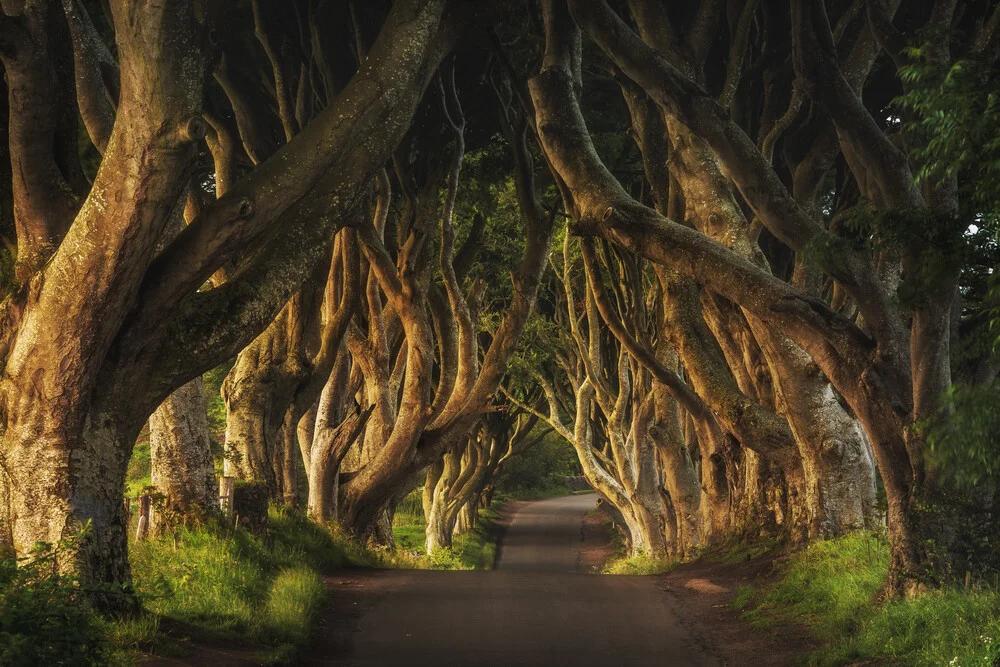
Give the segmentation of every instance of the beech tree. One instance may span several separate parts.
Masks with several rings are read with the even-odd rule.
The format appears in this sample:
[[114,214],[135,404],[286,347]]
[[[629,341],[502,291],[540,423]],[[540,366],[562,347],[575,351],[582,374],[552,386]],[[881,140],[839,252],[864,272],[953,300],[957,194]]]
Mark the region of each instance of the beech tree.
[[[1000,45],[1000,9],[995,1],[701,0],[688,4],[645,0],[305,2],[178,0],[168,7],[129,0],[0,1],[0,53],[7,91],[0,234],[6,249],[0,317],[0,436],[3,543],[19,555],[92,526],[74,561],[62,564],[89,582],[128,582],[124,475],[136,435],[149,420],[155,484],[176,509],[207,506],[215,499],[201,375],[227,361],[225,471],[271,499],[295,505],[302,481],[314,519],[338,522],[355,536],[390,543],[394,504],[423,481],[430,551],[472,523],[477,500],[502,463],[536,440],[543,422],[568,441],[635,552],[683,557],[734,532],[767,531],[799,541],[886,525],[892,550],[888,592],[906,595],[969,573],[997,569],[996,481],[968,474],[969,461],[992,461],[977,425],[967,447],[949,424],[967,424],[962,406],[992,405],[1000,365],[984,340],[996,294],[995,75]],[[565,218],[561,257],[549,257],[552,235]],[[520,348],[538,362],[508,372]]]
[[[322,108],[270,156],[255,152],[253,117],[240,102],[239,85],[224,72],[240,54],[238,21],[217,26],[218,8],[211,3],[181,2],[162,5],[114,0],[107,18],[117,47],[112,61],[80,3],[23,2],[3,5],[2,50],[10,103],[9,134],[14,220],[17,237],[16,291],[3,303],[3,484],[4,540],[22,555],[38,541],[54,542],[90,522],[92,533],[72,564],[86,582],[129,580],[122,492],[126,461],[145,418],[173,391],[238,352],[264,329],[330,251],[330,239],[352,212],[404,133],[431,77],[477,8],[469,3],[446,9],[444,2],[418,0],[394,2],[360,66],[341,89],[322,81]],[[203,202],[190,178],[200,145],[212,133],[210,144],[242,146],[250,165],[225,154],[216,181],[222,196]],[[79,115],[96,145],[107,142],[93,184],[84,179],[75,147]],[[202,208],[177,237],[156,253],[172,214],[187,197]],[[309,61],[321,71],[326,66],[322,45],[314,46]],[[219,269],[230,269],[222,285],[200,289]],[[318,29],[336,20],[318,11],[307,16]],[[297,74],[291,80],[303,93],[315,80]],[[225,117],[235,120],[238,136],[226,124]]]
[[549,429],[533,429],[539,418],[518,411],[493,411],[483,417],[478,427],[470,433],[464,446],[448,452],[427,470],[422,495],[423,510],[426,521],[426,552],[431,553],[438,548],[451,546],[453,537],[468,532],[475,527],[485,490],[496,478],[505,462],[513,456],[522,454],[536,445],[549,433]]
[[[835,416],[841,398],[862,426],[873,449],[888,500],[888,526],[892,554],[889,590],[908,593],[980,565],[990,556],[959,534],[978,523],[960,519],[963,505],[939,484],[917,424],[932,414],[951,377],[949,354],[960,272],[954,266],[927,283],[926,268],[941,249],[941,241],[962,236],[970,220],[953,216],[955,189],[944,184],[916,183],[908,154],[893,144],[889,127],[866,107],[858,93],[876,44],[885,48],[891,10],[871,3],[863,20],[851,12],[843,15],[835,33],[854,36],[854,49],[839,49],[822,1],[791,2],[791,56],[800,90],[823,122],[833,147],[819,158],[842,157],[848,185],[845,198],[861,202],[855,209],[873,214],[890,210],[914,223],[938,222],[899,248],[872,247],[871,238],[847,236],[789,188],[770,163],[766,142],[759,148],[727,107],[741,79],[744,54],[737,22],[729,21],[736,46],[720,95],[710,94],[675,33],[674,16],[657,2],[630,3],[639,34],[604,2],[543,2],[547,43],[540,73],[530,81],[541,145],[559,175],[578,234],[597,235],[690,277],[705,289],[720,294],[800,347],[837,392],[824,401],[838,422],[853,415]],[[843,293],[836,308],[797,285],[781,280],[733,249],[642,204],[628,194],[598,158],[579,110],[580,36],[578,24],[622,73],[647,94],[668,125],[674,121],[703,141],[746,208],[775,239],[797,253],[809,253]],[[993,58],[997,8],[987,8],[985,26],[972,42],[973,54]],[[684,19],[693,28],[718,25],[722,14],[715,3],[703,3]],[[962,19],[952,3],[930,12],[930,24],[946,28]],[[907,282],[924,287],[915,303],[899,303],[899,287]],[[715,198],[709,223],[726,225],[726,202]],[[797,93],[785,89],[792,117],[804,106]],[[696,207],[700,202],[678,177],[686,206]],[[684,144],[684,136],[668,132],[670,143]],[[949,521],[964,528],[941,530]],[[771,13],[777,31],[782,16]],[[807,176],[825,176],[829,166]],[[753,16],[753,2],[744,8]]]

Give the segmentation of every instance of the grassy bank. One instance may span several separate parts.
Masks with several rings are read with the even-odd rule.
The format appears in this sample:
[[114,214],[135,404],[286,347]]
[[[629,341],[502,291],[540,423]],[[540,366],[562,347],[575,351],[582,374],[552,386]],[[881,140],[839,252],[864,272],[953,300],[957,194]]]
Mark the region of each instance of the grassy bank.
[[840,665],[869,660],[887,660],[906,665],[945,665],[962,666],[999,664],[1000,658],[1000,592],[991,588],[935,591],[909,600],[899,600],[881,604],[874,602],[888,575],[888,547],[884,539],[874,535],[860,533],[832,540],[815,542],[784,564],[778,582],[762,590],[747,586],[739,588],[733,604],[754,627],[764,630],[779,622],[805,624],[826,647],[807,657],[808,665]]
[[[171,535],[131,544],[130,555],[136,589],[152,617],[183,634],[189,633],[224,639],[242,638],[261,645],[265,660],[289,661],[308,637],[309,630],[321,611],[326,592],[320,572],[352,563],[351,551],[331,532],[297,514],[273,511],[267,536],[258,538],[243,530],[220,526],[180,530]],[[130,622],[123,624],[124,632],[114,638],[122,648],[144,649],[151,648],[172,649],[150,627],[150,636],[128,631]]]
[[[204,645],[221,641],[249,659],[266,664],[294,664],[329,596],[322,574],[345,566],[402,568],[489,569],[495,556],[496,512],[483,512],[477,530],[456,539],[455,547],[429,556],[400,549],[394,552],[361,545],[333,528],[316,524],[299,513],[271,508],[267,535],[255,536],[246,530],[215,522],[195,528],[182,528],[163,536],[129,544],[135,592],[144,612],[124,619],[106,619],[90,611],[86,602],[91,590],[60,574],[55,564],[58,554],[72,550],[87,533],[59,545],[39,547],[33,559],[18,562],[11,558],[0,559],[0,664],[17,666],[46,664],[99,665],[130,665],[146,654],[182,657]],[[121,596],[120,588],[109,593]]]

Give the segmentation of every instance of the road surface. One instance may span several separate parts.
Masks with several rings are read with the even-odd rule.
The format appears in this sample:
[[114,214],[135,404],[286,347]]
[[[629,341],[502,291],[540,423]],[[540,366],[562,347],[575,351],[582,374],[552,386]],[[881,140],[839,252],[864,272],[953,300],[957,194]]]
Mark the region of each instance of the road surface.
[[419,665],[452,666],[633,666],[686,667],[718,664],[696,642],[671,609],[671,598],[649,577],[599,576],[578,571],[582,516],[595,506],[596,495],[586,494],[521,504],[500,545],[497,570],[473,572],[383,571],[333,585],[334,606],[321,637],[305,664],[370,666]]

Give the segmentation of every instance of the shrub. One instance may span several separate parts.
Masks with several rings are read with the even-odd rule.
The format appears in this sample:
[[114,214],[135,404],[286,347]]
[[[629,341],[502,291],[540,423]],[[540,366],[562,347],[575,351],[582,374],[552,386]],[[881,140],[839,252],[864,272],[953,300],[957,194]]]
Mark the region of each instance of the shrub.
[[88,592],[73,578],[59,573],[57,560],[72,554],[80,539],[86,539],[86,530],[78,536],[55,545],[38,542],[28,558],[3,557],[0,561],[0,665],[97,665],[106,663],[107,648],[99,621],[91,609],[85,596]]

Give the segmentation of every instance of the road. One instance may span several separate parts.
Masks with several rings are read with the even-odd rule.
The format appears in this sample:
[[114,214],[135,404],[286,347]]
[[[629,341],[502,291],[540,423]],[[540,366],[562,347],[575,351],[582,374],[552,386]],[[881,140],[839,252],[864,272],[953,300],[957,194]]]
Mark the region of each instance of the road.
[[303,664],[372,666],[417,665],[453,666],[639,666],[680,667],[718,664],[693,638],[672,609],[671,599],[651,577],[599,576],[577,571],[583,515],[595,506],[596,496],[587,494],[521,504],[502,541],[496,570],[471,572],[384,571],[333,584],[334,607],[324,625],[325,633]]

